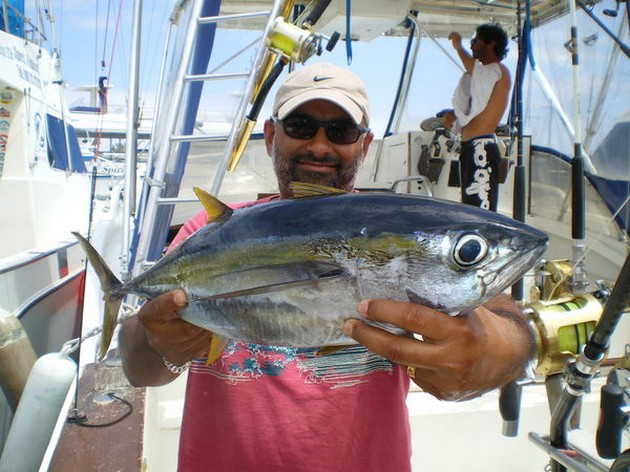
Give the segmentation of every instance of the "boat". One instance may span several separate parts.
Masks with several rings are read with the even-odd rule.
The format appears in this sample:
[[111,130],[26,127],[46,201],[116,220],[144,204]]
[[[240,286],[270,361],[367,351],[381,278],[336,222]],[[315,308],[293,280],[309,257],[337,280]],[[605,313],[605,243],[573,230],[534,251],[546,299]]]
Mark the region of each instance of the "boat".
[[81,251],[71,236],[70,231],[90,231],[90,215],[97,210],[92,204],[92,180],[82,158],[75,130],[69,121],[59,54],[55,41],[54,24],[47,21],[43,9],[40,16],[25,16],[24,1],[3,1],[0,16],[0,122],[0,215],[3,229],[0,239],[0,317],[3,367],[0,382],[4,392],[0,409],[1,442],[4,446],[14,413],[18,407],[30,370],[38,358],[48,353],[60,351],[67,341],[80,336],[81,305],[80,298],[85,272]]
[[[611,384],[613,372],[628,382],[630,325],[625,304],[616,302],[627,281],[623,276],[628,249],[628,192],[630,179],[627,102],[618,98],[628,96],[628,2],[595,2],[399,0],[353,2],[348,17],[346,0],[304,2],[280,1],[174,1],[164,52],[147,160],[147,179],[137,179],[132,152],[125,164],[125,188],[139,190],[111,203],[115,215],[92,228],[92,242],[124,279],[139,274],[160,258],[173,231],[200,208],[192,194],[192,186],[202,187],[226,202],[246,201],[276,190],[275,179],[258,131],[274,91],[274,72],[283,73],[288,58],[296,64],[324,61],[372,71],[365,81],[373,101],[377,138],[357,180],[357,188],[417,194],[459,200],[459,188],[454,183],[458,142],[446,130],[421,131],[419,122],[447,106],[460,71],[445,39],[452,30],[469,36],[477,25],[491,21],[500,23],[512,37],[513,106],[497,135],[505,149],[499,211],[548,232],[551,246],[533,274],[511,292],[523,304],[539,337],[539,353],[529,377],[517,384],[466,402],[441,402],[412,386],[407,403],[413,440],[412,469],[436,471],[539,470],[626,470],[630,440],[627,429],[614,429],[604,458],[596,446],[602,434],[599,414],[602,388]],[[136,389],[125,383],[114,346],[104,361],[96,362],[95,330],[103,318],[100,285],[88,270],[84,300],[82,362],[77,391],[66,400],[42,467],[54,471],[97,469],[175,471],[185,375],[165,387]],[[608,360],[595,362],[587,391],[574,398],[574,380],[564,367],[578,365],[588,338],[610,320]],[[200,130],[196,125],[205,109],[216,104],[217,96],[239,87],[240,102],[230,129]],[[629,401],[626,383],[621,406],[613,407],[615,418],[622,417]],[[139,301],[129,299],[120,316],[131,316]],[[131,121],[137,120],[136,107],[128,107]],[[82,429],[81,422],[100,427]],[[138,9],[133,22],[142,21]]]

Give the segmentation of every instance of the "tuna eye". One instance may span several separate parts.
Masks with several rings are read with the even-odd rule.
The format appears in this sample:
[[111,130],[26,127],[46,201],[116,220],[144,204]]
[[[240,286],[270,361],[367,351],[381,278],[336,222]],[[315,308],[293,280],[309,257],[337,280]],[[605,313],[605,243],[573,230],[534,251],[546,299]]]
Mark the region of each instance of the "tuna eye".
[[463,267],[469,267],[476,264],[486,257],[488,250],[488,246],[486,240],[480,236],[475,234],[467,234],[460,238],[455,245],[453,252],[454,261],[459,265]]

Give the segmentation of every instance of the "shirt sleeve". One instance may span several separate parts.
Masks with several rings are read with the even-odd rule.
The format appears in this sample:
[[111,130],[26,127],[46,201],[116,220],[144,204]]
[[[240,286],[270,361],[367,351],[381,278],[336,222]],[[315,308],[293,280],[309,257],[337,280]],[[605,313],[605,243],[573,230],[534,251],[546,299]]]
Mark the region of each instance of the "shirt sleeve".
[[208,220],[207,214],[205,210],[201,210],[192,217],[185,222],[178,232],[169,246],[167,252],[169,252],[183,241],[189,236],[207,224]]

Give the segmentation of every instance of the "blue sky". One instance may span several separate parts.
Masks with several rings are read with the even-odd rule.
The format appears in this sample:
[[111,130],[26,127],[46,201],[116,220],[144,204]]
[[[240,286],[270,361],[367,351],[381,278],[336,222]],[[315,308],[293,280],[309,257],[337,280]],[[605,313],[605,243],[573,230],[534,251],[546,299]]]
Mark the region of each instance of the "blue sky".
[[[96,84],[100,75],[110,76],[110,103],[123,103],[127,93],[127,83],[129,78],[130,42],[133,8],[133,0],[104,0],[88,2],[84,0],[64,0],[53,3],[58,39],[62,56],[62,72],[67,85],[67,96],[71,104],[81,97],[87,102],[87,94],[73,92],[76,87]],[[372,102],[377,128],[384,129],[394,97],[406,41],[406,38],[380,38],[368,44],[353,43],[353,59],[350,67],[363,78]],[[141,47],[140,86],[141,103],[150,104],[154,98],[167,24],[172,2],[164,0],[143,0],[142,43]],[[447,106],[460,71],[426,38],[422,44],[421,55],[416,74],[423,74],[426,79],[422,86],[423,94],[422,109],[413,120],[417,121]],[[236,51],[256,37],[251,33],[230,31],[222,39],[222,45],[228,45],[229,51]],[[339,42],[332,53],[324,52],[323,58],[313,58],[308,61],[325,60],[342,65],[346,64],[345,43]],[[216,102],[217,107],[235,107],[234,90],[224,90]],[[392,85],[383,91],[384,80]],[[248,64],[246,59],[242,64],[245,69]],[[415,103],[415,98],[410,96],[410,103]],[[435,64],[445,65],[437,68]],[[224,55],[229,55],[227,48]]]
[[[111,76],[110,84],[115,88],[112,94],[125,96],[129,78],[131,33],[133,12],[133,0],[63,0],[53,2],[53,7],[59,46],[61,51],[63,76],[68,86],[68,95],[73,98],[73,88],[96,84],[100,75]],[[172,1],[160,0],[143,0],[143,10],[142,33],[144,45],[141,54],[141,91],[154,91],[161,56],[161,40],[165,35]]]
[[[67,93],[70,103],[78,98],[73,88],[97,83],[99,75],[110,75],[110,103],[124,104],[129,76],[130,44],[133,0],[58,0],[52,2],[58,40],[62,57],[62,74],[68,86]],[[406,38],[379,38],[367,44],[353,43],[353,60],[351,66],[365,82],[370,96],[373,113],[373,126],[379,134],[388,120],[398,80]],[[417,128],[420,120],[449,105],[451,95],[461,72],[430,40],[425,38],[421,45],[405,117],[405,128]],[[151,104],[154,98],[167,24],[173,2],[169,0],[143,0],[143,11],[140,80],[140,104]],[[563,70],[546,70],[549,80],[562,85],[556,91],[567,105],[566,112],[571,115],[570,96],[570,56],[562,46],[569,34],[569,26],[567,22],[545,34],[545,43],[540,44],[539,61],[546,52],[550,55],[550,62],[563,64]],[[220,38],[220,48],[215,48],[215,62],[220,54],[226,57],[254,39],[251,33],[230,31]],[[235,108],[236,87],[220,89],[211,99],[217,110]],[[346,64],[345,43],[340,42],[332,53],[325,53],[322,59],[315,58],[310,60],[325,60],[342,65]],[[588,19],[580,26],[579,33],[585,37],[596,32],[603,41],[605,35]],[[504,61],[513,74],[515,69],[514,53],[518,46],[512,41],[510,47],[512,54]],[[603,8],[614,7],[614,0],[606,0],[596,7],[598,15]],[[594,51],[582,46],[580,59],[585,62]],[[612,85],[626,89],[628,80],[621,80]],[[246,58],[241,62],[241,70],[246,69],[250,59]],[[445,42],[444,49],[455,57],[449,43]],[[594,81],[593,77],[586,75],[582,80],[585,84]],[[612,28],[612,19],[599,15]],[[616,106],[626,108],[621,101],[617,101]],[[602,71],[604,65],[592,69]]]

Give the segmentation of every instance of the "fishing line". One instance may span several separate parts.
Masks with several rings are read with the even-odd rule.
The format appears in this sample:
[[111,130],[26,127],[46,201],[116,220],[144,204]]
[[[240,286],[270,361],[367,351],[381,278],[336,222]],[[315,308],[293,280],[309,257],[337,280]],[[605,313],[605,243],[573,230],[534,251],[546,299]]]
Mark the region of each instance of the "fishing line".
[[78,421],[75,424],[82,427],[91,428],[100,428],[105,427],[112,426],[119,423],[129,416],[134,410],[133,405],[127,400],[111,392],[105,394],[111,399],[119,402],[125,405],[127,409],[121,416],[116,419],[109,422],[103,423],[89,423]]
[[[96,428],[111,426],[120,422],[130,415],[133,411],[133,405],[128,401],[118,396],[112,392],[107,392],[106,395],[111,399],[122,403],[127,406],[127,410],[119,417],[111,422],[95,424],[91,423],[87,423],[87,416],[79,411],[78,405],[79,383],[79,373],[81,346],[84,341],[102,333],[102,327],[98,326],[84,335],[64,343],[61,351],[68,356],[78,350],[77,367],[77,373],[75,381],[74,406],[68,415],[66,421],[70,424],[75,424],[83,427]],[[121,311],[117,324],[121,324],[130,318],[136,315],[140,308],[123,305]],[[85,277],[83,283],[83,291],[85,287]],[[78,329],[82,330],[82,316],[81,319],[81,327]]]
[[[571,268],[573,272],[578,263],[584,262],[586,257],[593,249],[595,243],[599,243],[605,236],[603,231],[593,236],[594,242],[589,246],[585,246],[585,251],[581,258]],[[616,218],[621,212],[630,202],[630,196],[628,196],[611,217],[608,224],[603,229],[609,229],[613,225]],[[628,239],[627,235],[624,231],[624,239]]]

